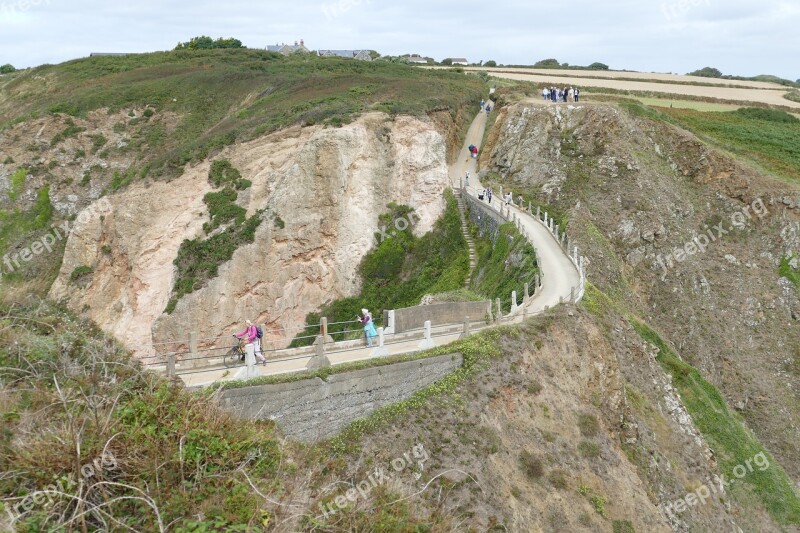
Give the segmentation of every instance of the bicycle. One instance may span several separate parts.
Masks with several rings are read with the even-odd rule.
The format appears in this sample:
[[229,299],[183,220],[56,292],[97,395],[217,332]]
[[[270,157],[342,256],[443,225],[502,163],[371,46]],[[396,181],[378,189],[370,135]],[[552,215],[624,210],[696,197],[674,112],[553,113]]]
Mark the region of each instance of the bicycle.
[[243,339],[239,339],[236,335],[232,335],[236,339],[236,343],[223,357],[223,365],[228,368],[233,367],[244,361],[245,357],[245,353]]

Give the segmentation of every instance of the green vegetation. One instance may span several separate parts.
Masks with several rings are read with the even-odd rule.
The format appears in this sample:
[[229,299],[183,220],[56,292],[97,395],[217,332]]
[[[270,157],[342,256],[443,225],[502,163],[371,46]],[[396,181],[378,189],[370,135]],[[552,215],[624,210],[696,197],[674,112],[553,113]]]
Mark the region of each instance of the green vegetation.
[[12,66],[14,65],[9,64],[5,64],[1,66],[0,67],[0,74],[8,74],[16,72],[16,68]]
[[487,236],[475,239],[476,252],[479,258],[472,280],[472,290],[493,300],[499,297],[504,311],[510,311],[512,290],[517,292],[519,302],[522,297],[525,283],[529,283],[529,290],[533,289],[534,278],[538,271],[535,252],[532,246],[517,230],[513,223],[505,223],[498,230],[498,234],[494,242]]
[[[0,514],[16,506],[21,513],[16,531],[105,531],[109,523],[124,524],[126,530],[157,531],[167,523],[173,531],[245,531],[244,524],[263,523],[263,500],[257,492],[279,494],[286,472],[280,473],[283,446],[273,437],[273,423],[236,422],[218,411],[213,400],[167,384],[164,380],[142,370],[139,364],[91,324],[50,303],[37,302],[27,306],[0,303],[0,376],[3,386],[0,432],[0,483]],[[61,494],[42,494],[47,488],[60,490]]]
[[46,228],[52,217],[53,209],[50,199],[48,185],[37,191],[36,201],[30,211],[25,211],[16,206],[13,210],[0,210],[0,254],[6,254],[10,244],[24,235]]
[[[295,124],[348,123],[355,115],[372,110],[423,116],[430,110],[448,109],[453,113],[477,100],[484,91],[484,84],[479,78],[446,71],[431,71],[383,61],[367,62],[320,58],[312,54],[286,56],[261,50],[200,48],[113,57],[94,57],[30,69],[7,82],[0,91],[0,130],[20,120],[28,120],[50,113],[84,116],[90,111],[102,108],[112,110],[152,109],[160,113],[175,113],[180,117],[174,132],[140,155],[141,165],[149,164],[151,176],[178,175],[187,162],[204,159],[226,145],[247,140]],[[24,101],[6,95],[25,93]],[[46,89],[38,80],[48,78]]]
[[785,256],[781,258],[779,269],[779,275],[787,279],[800,289],[800,271],[792,267],[791,262],[797,258],[793,255],[789,257]]
[[580,455],[586,458],[595,458],[599,456],[601,452],[599,444],[587,440],[583,440],[578,444],[577,448]]
[[240,40],[232,38],[225,39],[221,37],[215,40],[207,36],[193,37],[189,42],[179,43],[174,50],[190,50],[213,49],[236,48],[243,48],[243,44]]
[[[412,209],[406,206],[391,203],[386,207],[390,210],[379,217],[378,225],[383,231],[375,234],[376,247],[365,256],[358,269],[362,282],[362,290],[359,296],[337,300],[306,317],[306,324],[318,324],[323,316],[328,318],[329,323],[344,323],[329,326],[329,332],[337,340],[343,340],[337,333],[354,329],[356,315],[363,308],[370,309],[376,321],[380,319],[384,310],[416,306],[425,294],[441,293],[462,288],[469,268],[469,254],[467,245],[461,233],[460,219],[456,199],[450,191],[445,191],[446,209],[431,231],[422,237],[413,236],[411,223],[417,219]],[[291,346],[301,346],[311,344],[313,338],[296,338]]]
[[75,282],[88,275],[93,273],[94,271],[93,267],[89,266],[82,265],[77,267],[71,272],[70,277],[70,281]]
[[520,454],[519,458],[520,466],[527,477],[531,480],[537,480],[542,477],[545,473],[544,463],[540,457],[532,453],[527,450],[523,450]]
[[747,486],[762,503],[771,516],[781,524],[800,524],[800,499],[794,491],[792,482],[778,463],[763,447],[755,436],[744,425],[740,417],[729,409],[725,400],[717,389],[702,377],[697,370],[679,358],[656,333],[644,323],[632,318],[631,322],[642,339],[656,346],[659,352],[657,358],[663,369],[674,377],[672,381],[695,425],[703,434],[715,454],[721,471],[729,479],[734,479],[734,469],[761,454],[769,460],[769,467],[765,469],[754,468],[738,481],[732,492],[734,497],[743,496],[739,491],[741,486]]
[[[201,239],[185,240],[181,245],[174,263],[178,271],[172,295],[165,310],[168,314],[174,310],[180,298],[204,286],[207,281],[217,276],[219,266],[230,260],[237,249],[243,245],[253,243],[255,239],[255,233],[262,220],[263,210],[248,218],[246,216],[246,210],[235,203],[239,193],[227,186],[221,191],[207,193],[204,197],[204,202],[209,209],[210,221],[203,224],[203,230],[209,238]],[[242,180],[240,173],[225,160],[213,162],[209,175],[209,182],[217,186],[224,184],[233,184],[238,187],[247,180]],[[225,228],[217,232],[219,228]]]
[[743,156],[768,170],[788,180],[797,181],[800,174],[800,121],[795,117],[782,111],[753,108],[742,108],[730,113],[718,112],[705,113],[684,109],[662,109],[660,114],[654,110],[649,118],[662,119],[665,115],[672,122],[710,140],[737,155]]
[[798,90],[792,90],[784,95],[784,98],[788,99],[788,100],[796,102],[800,102],[800,91]]
[[689,73],[686,75],[693,76],[705,77],[714,78],[721,78],[723,74],[720,70],[712,67],[706,67]]
[[580,414],[578,421],[578,426],[582,436],[592,438],[598,435],[600,430],[600,425],[598,419],[594,415],[586,414]]
[[77,126],[71,117],[66,120],[66,128],[62,131],[54,136],[51,141],[51,145],[55,145],[63,141],[68,138],[72,138],[77,137],[78,134],[84,132],[85,128]]
[[26,168],[19,168],[10,178],[10,187],[8,191],[8,197],[12,202],[16,201],[19,196],[24,189],[24,185],[28,174]]

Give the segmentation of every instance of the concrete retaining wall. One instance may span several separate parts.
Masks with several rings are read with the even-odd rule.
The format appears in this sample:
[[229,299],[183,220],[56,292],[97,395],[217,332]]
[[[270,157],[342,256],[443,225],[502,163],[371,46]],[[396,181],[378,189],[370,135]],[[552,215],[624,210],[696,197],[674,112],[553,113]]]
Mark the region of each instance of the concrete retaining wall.
[[[493,242],[495,241],[499,232],[499,227],[507,222],[498,212],[489,207],[487,203],[477,200],[469,194],[462,194],[467,201],[469,208],[470,221],[478,227],[478,232],[480,237],[488,237]],[[495,197],[492,204],[496,207],[500,206],[501,199]]]
[[240,419],[262,420],[273,419],[289,438],[306,442],[313,442],[334,436],[354,420],[365,417],[381,407],[407,399],[417,392],[440,380],[461,366],[463,362],[462,354],[453,354],[331,375],[325,381],[319,378],[279,384],[259,385],[222,391],[219,401],[222,407]]
[[[463,323],[465,317],[469,315],[471,323],[485,320],[492,304],[489,300],[479,302],[448,302],[414,307],[395,310],[395,334],[406,332],[410,330],[423,328],[426,321],[430,321],[433,326]],[[384,312],[384,324],[388,324],[388,313]]]

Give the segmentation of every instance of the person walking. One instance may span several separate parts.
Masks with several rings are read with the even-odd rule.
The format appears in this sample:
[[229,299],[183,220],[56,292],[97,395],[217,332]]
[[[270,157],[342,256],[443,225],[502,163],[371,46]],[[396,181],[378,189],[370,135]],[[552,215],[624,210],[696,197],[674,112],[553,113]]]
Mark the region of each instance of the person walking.
[[480,107],[482,111],[483,110],[485,105],[485,100],[482,99],[480,103]]
[[[250,320],[246,320],[246,327],[244,331],[236,334],[236,337],[247,345],[253,344],[254,348],[254,352],[259,362],[266,365],[266,360],[260,348],[260,343],[257,344],[258,338],[258,331],[255,325]],[[241,361],[245,361],[244,353],[239,360]],[[243,352],[246,353],[246,346],[243,347]]]
[[574,91],[575,101],[575,102],[579,102],[580,95],[580,91],[579,88],[576,87]]
[[492,189],[490,188],[489,188],[487,193],[488,203],[491,204],[493,195]]
[[468,188],[469,188],[469,181],[470,175],[469,171],[466,172],[465,181],[465,187]]
[[542,91],[542,95],[544,100],[546,101],[549,99],[550,93],[549,89],[545,87]]
[[568,91],[568,101],[574,102],[575,101],[574,96],[574,90],[571,86]]
[[521,209],[522,209],[523,203],[523,199],[522,195],[518,195],[517,199],[518,203],[518,207]]
[[506,195],[505,200],[505,204],[507,208],[512,202],[513,196],[511,191],[509,191]]
[[367,347],[372,347],[372,338],[377,335],[377,334],[372,317],[368,310],[369,309],[362,308],[362,315],[360,316],[357,315],[357,319],[362,325],[364,331],[367,344]]

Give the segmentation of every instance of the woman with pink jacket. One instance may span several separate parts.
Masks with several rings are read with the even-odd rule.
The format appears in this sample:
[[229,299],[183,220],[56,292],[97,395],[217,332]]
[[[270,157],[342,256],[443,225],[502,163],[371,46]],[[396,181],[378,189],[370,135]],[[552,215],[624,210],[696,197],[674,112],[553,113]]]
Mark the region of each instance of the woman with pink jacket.
[[261,347],[259,342],[257,328],[250,320],[246,320],[246,327],[244,331],[236,334],[236,337],[248,344],[254,344],[255,354],[259,362],[266,365],[266,360],[262,353]]

